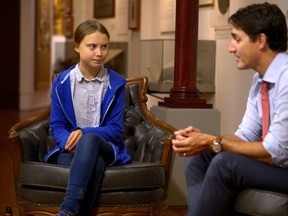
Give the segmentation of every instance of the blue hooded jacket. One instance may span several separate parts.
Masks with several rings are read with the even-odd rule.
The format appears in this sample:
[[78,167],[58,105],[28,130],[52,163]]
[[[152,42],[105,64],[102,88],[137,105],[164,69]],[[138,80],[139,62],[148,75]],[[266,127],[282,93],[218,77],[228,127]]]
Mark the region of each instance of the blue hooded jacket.
[[[105,65],[105,67],[108,71],[109,77],[109,85],[101,105],[100,125],[97,127],[90,127],[80,128],[84,134],[89,133],[93,133],[98,135],[110,143],[114,149],[115,160],[111,165],[127,164],[127,163],[131,162],[131,157],[127,154],[125,145],[122,138],[122,134],[124,130],[124,118],[125,96],[125,88],[126,80],[120,75]],[[76,122],[76,118],[74,110],[71,92],[70,77],[70,72],[75,66],[75,65],[58,74],[56,78],[54,79],[52,87],[51,100],[50,127],[52,135],[56,141],[56,147],[45,156],[44,161],[51,163],[56,163],[56,157],[60,151],[64,150],[66,142],[71,132],[79,128]]]

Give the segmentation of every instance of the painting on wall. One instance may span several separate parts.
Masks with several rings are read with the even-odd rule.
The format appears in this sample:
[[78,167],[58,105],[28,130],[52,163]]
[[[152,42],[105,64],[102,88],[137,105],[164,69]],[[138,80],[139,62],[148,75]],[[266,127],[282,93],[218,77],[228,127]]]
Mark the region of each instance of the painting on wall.
[[51,44],[51,40],[50,17],[50,0],[37,0],[36,3],[36,11],[35,16],[36,20],[35,27],[35,69],[35,91],[45,90],[50,87],[50,66]]
[[140,0],[129,0],[129,16],[128,23],[129,29],[134,30],[139,30],[140,28]]
[[66,9],[64,21],[64,27],[65,27],[64,31],[64,35],[68,38],[72,38],[73,36],[73,0],[66,0],[65,3],[66,3],[65,6],[66,6],[65,9]]
[[72,38],[73,36],[73,17],[71,16],[67,16],[66,18],[65,16],[64,24],[65,28],[64,31],[64,35],[68,38]]
[[68,38],[71,38],[73,35],[73,1],[71,0],[54,0],[53,3],[54,17],[53,34],[58,35],[63,35]]
[[115,16],[115,0],[94,0],[94,17],[97,18],[101,19],[102,18],[110,18]]

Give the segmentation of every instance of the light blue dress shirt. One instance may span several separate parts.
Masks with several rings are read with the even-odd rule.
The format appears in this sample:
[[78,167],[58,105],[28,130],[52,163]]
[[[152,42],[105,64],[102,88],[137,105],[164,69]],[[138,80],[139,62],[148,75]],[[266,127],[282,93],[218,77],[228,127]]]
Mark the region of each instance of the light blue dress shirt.
[[270,65],[262,79],[258,73],[255,73],[249,94],[245,113],[241,123],[235,134],[235,135],[248,142],[260,141],[262,134],[262,119],[261,96],[261,86],[262,80],[266,81],[270,83],[268,93],[269,93],[270,115],[270,121],[269,130],[263,141],[263,146],[270,154],[275,164],[279,166],[288,168],[288,55],[285,53],[279,53]]

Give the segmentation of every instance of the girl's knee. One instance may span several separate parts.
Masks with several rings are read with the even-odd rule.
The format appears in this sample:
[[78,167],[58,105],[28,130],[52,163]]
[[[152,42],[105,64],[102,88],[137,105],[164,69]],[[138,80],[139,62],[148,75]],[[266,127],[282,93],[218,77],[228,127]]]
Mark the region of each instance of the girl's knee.
[[90,142],[88,143],[93,142],[97,142],[97,139],[98,141],[101,137],[99,135],[91,133],[87,133],[85,134],[84,134],[80,141],[86,142]]
[[97,145],[98,139],[99,141],[99,136],[95,134],[88,133],[84,135],[83,136],[80,140],[78,144],[77,143],[76,151],[81,151],[83,155],[84,154],[88,154],[88,156],[91,152],[91,154],[95,154],[95,151],[99,151],[99,145]]

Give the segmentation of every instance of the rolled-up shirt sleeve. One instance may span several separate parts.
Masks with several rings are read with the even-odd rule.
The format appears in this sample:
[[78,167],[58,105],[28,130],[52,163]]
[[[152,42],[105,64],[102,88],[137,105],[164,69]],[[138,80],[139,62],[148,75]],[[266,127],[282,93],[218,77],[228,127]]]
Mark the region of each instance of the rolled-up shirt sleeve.
[[246,110],[241,123],[238,128],[238,129],[235,133],[235,135],[239,137],[243,140],[248,142],[259,141],[262,134],[262,127],[261,118],[262,112],[261,105],[259,108],[259,100],[260,82],[257,74],[255,74],[253,78],[253,83],[251,89],[250,89],[246,107]]
[[261,123],[261,112],[260,114],[258,113],[262,110],[258,110],[258,106],[256,106],[257,102],[253,92],[254,92],[254,88],[257,88],[257,84],[253,89],[250,90],[249,96],[247,101],[246,110],[241,123],[238,129],[235,133],[235,135],[239,137],[243,140],[248,142],[259,141],[259,137],[261,137],[262,131],[261,133],[262,128]]
[[280,78],[286,81],[284,82],[280,82],[280,84],[275,86],[272,97],[272,101],[270,103],[273,110],[271,118],[271,122],[268,133],[263,141],[263,145],[265,149],[269,152],[275,164],[279,166],[288,168],[288,73],[284,73]]

